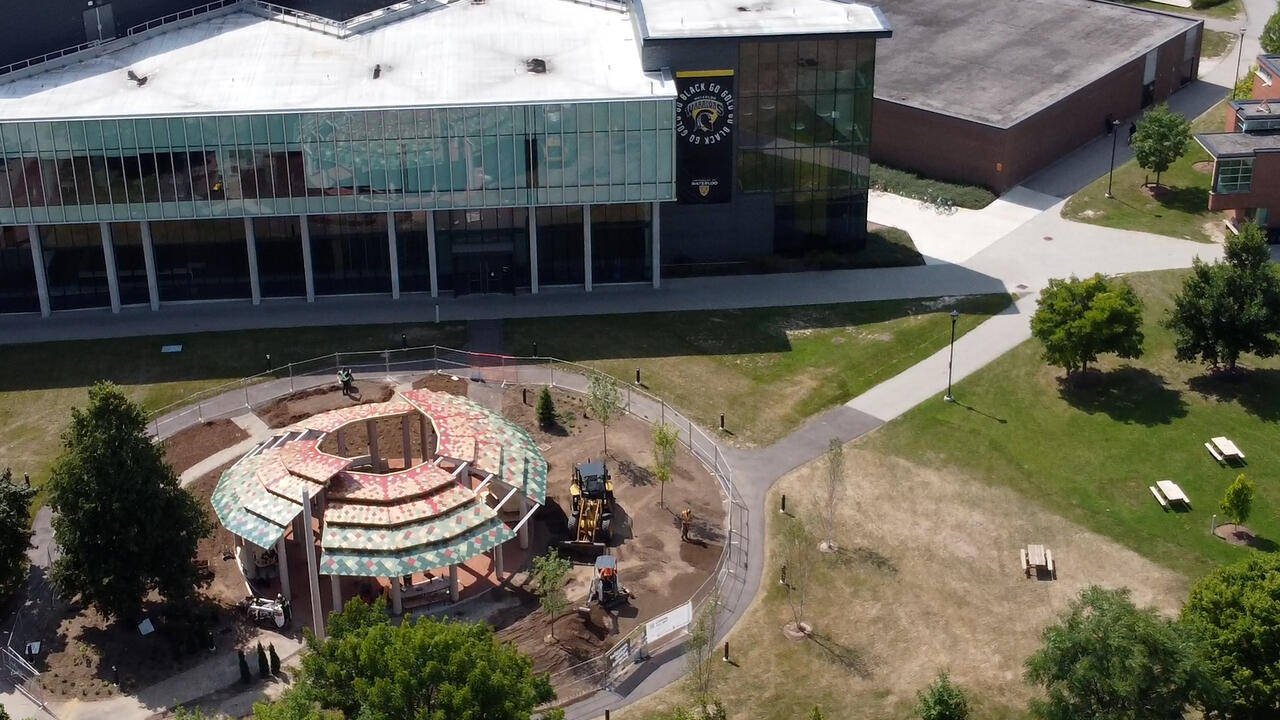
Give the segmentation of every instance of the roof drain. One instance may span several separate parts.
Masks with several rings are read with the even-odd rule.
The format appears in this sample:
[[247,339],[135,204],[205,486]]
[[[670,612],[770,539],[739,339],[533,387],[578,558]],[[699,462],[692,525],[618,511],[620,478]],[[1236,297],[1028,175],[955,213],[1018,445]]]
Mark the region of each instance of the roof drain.
[[527,72],[534,74],[545,74],[547,71],[547,64],[544,59],[535,57],[527,60],[525,62]]

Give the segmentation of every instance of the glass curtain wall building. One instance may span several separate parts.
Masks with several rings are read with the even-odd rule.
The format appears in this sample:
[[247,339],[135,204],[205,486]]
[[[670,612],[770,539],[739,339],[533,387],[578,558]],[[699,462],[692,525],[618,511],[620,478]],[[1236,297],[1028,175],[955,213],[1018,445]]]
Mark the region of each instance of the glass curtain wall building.
[[[661,47],[650,31],[655,18],[684,10],[663,0],[591,6],[564,0],[491,0],[483,5],[455,1],[343,40],[229,8],[171,28],[159,23],[118,46],[110,42],[63,61],[0,77],[0,312],[44,312],[190,301],[295,298],[355,294],[539,292],[542,287],[659,282],[664,252],[663,219],[678,199],[681,123],[734,123],[724,187],[763,197],[777,208],[773,224],[752,231],[774,235],[777,250],[858,236],[863,232],[874,40],[888,29],[873,11],[849,28],[850,36],[770,41],[745,35],[726,72],[738,74],[738,98],[704,101],[698,118],[683,118],[674,75],[681,62],[652,62],[645,46]],[[819,15],[818,26],[847,25],[826,17],[835,0],[796,0]],[[711,224],[736,212],[732,201],[698,208]]]

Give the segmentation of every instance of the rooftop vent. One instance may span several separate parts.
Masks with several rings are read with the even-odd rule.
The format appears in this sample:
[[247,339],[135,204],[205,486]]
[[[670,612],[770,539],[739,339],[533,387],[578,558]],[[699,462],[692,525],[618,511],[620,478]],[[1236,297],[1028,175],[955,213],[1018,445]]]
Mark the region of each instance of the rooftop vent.
[[373,79],[379,79],[381,75],[382,71],[380,64],[375,64],[375,66],[373,69]]
[[127,75],[128,79],[136,84],[136,86],[141,87],[145,85],[148,80],[148,76],[139,76],[132,70],[128,70]]
[[485,5],[487,2],[487,0],[471,0],[470,4],[473,5],[479,6],[480,5]]
[[547,71],[547,64],[544,59],[535,57],[527,60],[525,62],[527,72],[534,74],[545,74]]

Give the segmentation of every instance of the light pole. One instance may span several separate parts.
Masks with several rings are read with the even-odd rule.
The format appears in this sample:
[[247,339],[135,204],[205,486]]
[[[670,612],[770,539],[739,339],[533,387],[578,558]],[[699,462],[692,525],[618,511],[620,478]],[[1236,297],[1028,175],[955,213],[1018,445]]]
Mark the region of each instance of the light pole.
[[951,337],[948,367],[948,377],[947,392],[944,398],[944,402],[954,402],[952,391],[952,369],[954,357],[954,346],[956,323],[960,314],[954,308],[949,315],[951,319]]
[[1243,48],[1247,28],[1241,28],[1239,32],[1239,41],[1236,70],[1233,79],[1233,83],[1229,99],[1234,99],[1234,89],[1240,78],[1240,68],[1242,60]]
[[1112,192],[1112,180],[1114,169],[1114,164],[1116,148],[1116,139],[1118,135],[1118,128],[1121,121],[1112,119],[1111,122],[1111,132],[1113,139],[1111,154],[1110,165],[1108,175],[1108,186],[1105,195],[1106,199],[1114,199]]

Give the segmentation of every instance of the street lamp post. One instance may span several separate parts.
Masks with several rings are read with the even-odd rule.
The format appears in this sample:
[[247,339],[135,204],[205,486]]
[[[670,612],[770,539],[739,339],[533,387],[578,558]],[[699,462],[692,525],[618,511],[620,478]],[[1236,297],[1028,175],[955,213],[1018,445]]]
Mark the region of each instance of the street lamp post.
[[954,358],[954,345],[956,324],[959,316],[959,312],[953,309],[949,315],[951,319],[951,337],[948,367],[948,376],[947,391],[944,397],[944,402],[954,402],[952,391],[952,370]]
[[[1243,48],[1247,28],[1241,28],[1239,32],[1238,45],[1237,65],[1230,94],[1232,96],[1234,95],[1234,89],[1240,78],[1240,68],[1242,60]],[[1234,96],[1229,99],[1235,99]]]
[[1121,121],[1112,119],[1111,122],[1111,134],[1113,138],[1111,152],[1110,165],[1108,175],[1108,186],[1105,195],[1106,199],[1114,199],[1112,192],[1112,180],[1113,176],[1116,147],[1116,139],[1118,136],[1118,128]]

